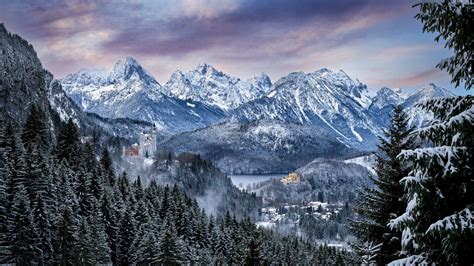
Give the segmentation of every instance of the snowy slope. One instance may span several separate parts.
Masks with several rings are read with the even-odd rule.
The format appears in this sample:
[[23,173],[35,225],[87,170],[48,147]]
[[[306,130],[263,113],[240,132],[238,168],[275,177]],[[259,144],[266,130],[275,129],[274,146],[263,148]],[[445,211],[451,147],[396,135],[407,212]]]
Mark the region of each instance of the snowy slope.
[[169,81],[165,84],[164,89],[169,95],[185,100],[190,99],[218,107],[226,111],[237,107],[244,103],[248,102],[262,96],[270,90],[271,84],[270,78],[266,74],[262,73],[261,75],[245,81],[234,77],[229,76],[207,64],[201,63],[195,69],[185,73],[178,70],[173,73]]
[[391,116],[391,112],[393,111],[394,107],[403,103],[406,99],[407,95],[398,90],[391,89],[387,87],[384,87],[380,89],[372,99],[372,103],[369,107],[369,111],[371,111],[373,115],[374,119],[376,119],[379,123],[385,127],[389,125]]
[[427,100],[441,97],[454,96],[455,94],[443,88],[439,87],[432,83],[430,83],[423,87],[415,93],[406,99],[402,105],[408,117],[410,126],[420,127],[428,120],[433,118],[432,114],[421,109],[417,105]]
[[210,160],[224,172],[236,174],[243,173],[279,173],[291,171],[309,162],[315,158],[327,158],[345,156],[356,151],[344,145],[314,126],[290,124],[276,121],[261,121],[249,123],[229,122],[222,123],[202,129],[175,135],[158,144],[162,148],[171,149],[178,153],[188,151],[199,153],[204,158]]
[[173,98],[165,95],[161,86],[148,71],[143,68],[135,59],[128,57],[124,60],[119,60],[110,72],[103,70],[83,70],[69,75],[60,81],[66,92],[82,110],[94,113],[107,118],[130,118],[155,123],[159,129],[168,132],[179,132],[207,126],[217,121],[223,117],[223,112],[219,109],[200,103]]
[[243,105],[229,113],[230,119],[236,119],[240,121],[252,121],[260,119],[267,119],[294,124],[299,124],[317,126],[341,142],[356,147],[367,147],[366,143],[372,145],[381,131],[381,126],[368,109],[371,103],[371,99],[366,86],[359,81],[351,79],[344,71],[333,72],[327,69],[322,69],[312,73],[295,72],[283,77],[274,84],[272,91],[263,97]]

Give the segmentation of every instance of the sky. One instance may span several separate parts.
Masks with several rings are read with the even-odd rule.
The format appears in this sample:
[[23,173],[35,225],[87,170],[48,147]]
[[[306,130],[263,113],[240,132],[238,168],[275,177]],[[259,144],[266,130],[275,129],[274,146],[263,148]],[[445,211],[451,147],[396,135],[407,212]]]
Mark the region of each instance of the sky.
[[[454,89],[447,74],[435,68],[439,61],[451,55],[450,51],[434,41],[435,35],[422,32],[422,24],[414,18],[418,8],[411,7],[417,2],[405,0],[297,0],[153,0],[148,1],[128,0],[93,1],[75,0],[65,1],[49,0],[23,1],[0,0],[0,19],[9,31],[18,34],[33,44],[43,65],[58,78],[83,68],[111,68],[118,60],[128,56],[136,58],[163,85],[175,70],[189,71],[202,62],[208,63],[227,74],[246,79],[264,72],[274,81],[294,71],[313,72],[323,67],[336,71],[342,69],[351,76],[375,89],[385,86],[395,88],[417,88],[431,82],[449,89]],[[464,90],[458,87],[455,92],[461,95]]]

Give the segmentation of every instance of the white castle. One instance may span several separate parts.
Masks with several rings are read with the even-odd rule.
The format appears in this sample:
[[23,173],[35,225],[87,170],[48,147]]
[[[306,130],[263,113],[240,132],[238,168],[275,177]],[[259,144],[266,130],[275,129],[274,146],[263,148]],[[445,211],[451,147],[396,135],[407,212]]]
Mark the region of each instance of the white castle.
[[150,132],[141,132],[139,139],[139,144],[136,143],[128,147],[123,146],[123,157],[138,157],[147,158],[154,157],[155,153],[157,149],[157,131],[155,125]]

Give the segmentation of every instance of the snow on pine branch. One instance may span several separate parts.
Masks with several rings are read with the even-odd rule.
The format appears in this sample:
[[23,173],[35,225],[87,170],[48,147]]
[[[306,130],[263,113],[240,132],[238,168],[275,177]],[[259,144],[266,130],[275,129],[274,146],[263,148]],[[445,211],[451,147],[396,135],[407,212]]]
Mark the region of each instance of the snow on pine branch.
[[[417,129],[412,133],[419,136],[426,136],[434,132],[444,132],[458,128],[464,125],[469,124],[474,125],[474,106],[471,106],[470,108],[462,112],[451,117],[446,121],[441,121],[437,120],[427,126]],[[459,139],[454,137],[453,137],[451,141],[451,145],[456,145]]]
[[400,183],[403,183],[405,187],[405,190],[407,190],[410,185],[417,184],[421,184],[421,181],[426,180],[430,178],[427,172],[428,171],[415,170],[409,173],[412,175],[410,175],[405,177],[400,180]]
[[474,104],[474,97],[470,95],[464,96],[458,96],[437,98],[426,100],[416,105],[418,107],[426,111],[430,111],[434,113],[436,117],[444,121],[451,117],[455,116],[461,113],[466,110],[470,109]]
[[412,212],[415,207],[416,207],[418,198],[418,194],[416,193],[417,192],[413,193],[412,199],[408,202],[406,210],[403,214],[393,219],[391,219],[387,225],[388,226],[392,229],[398,228],[399,227],[409,221],[413,220]]
[[418,255],[413,255],[409,257],[400,259],[393,261],[388,264],[390,266],[402,266],[411,265],[427,265],[426,259],[426,255],[422,254]]
[[431,161],[435,158],[437,162],[444,170],[443,177],[448,173],[455,173],[457,170],[453,163],[458,158],[460,153],[467,150],[467,147],[459,146],[461,147],[445,146],[438,146],[440,147],[435,147],[419,148],[411,150],[402,150],[398,157],[404,160],[411,160],[417,163],[424,161]]
[[457,230],[474,229],[474,218],[472,213],[469,207],[468,207],[459,212],[446,217],[430,225],[426,233],[429,233],[434,231],[449,230]]

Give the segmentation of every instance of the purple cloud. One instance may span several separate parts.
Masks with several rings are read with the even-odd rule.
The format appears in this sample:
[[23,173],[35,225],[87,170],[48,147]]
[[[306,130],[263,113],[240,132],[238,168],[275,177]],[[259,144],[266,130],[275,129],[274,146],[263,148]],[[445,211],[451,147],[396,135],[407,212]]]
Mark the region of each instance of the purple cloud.
[[[421,33],[421,26],[413,17],[416,11],[411,8],[413,2],[406,0],[381,1],[373,0],[346,0],[342,1],[316,0],[178,0],[174,1],[158,0],[123,0],[101,1],[76,0],[66,1],[55,0],[13,1],[1,0],[0,21],[5,22],[8,29],[23,36],[34,45],[45,66],[60,77],[81,67],[109,67],[119,58],[129,55],[136,57],[164,83],[174,69],[187,70],[204,61],[212,64],[226,72],[244,78],[265,71],[275,80],[292,71],[313,71],[322,67],[338,69],[344,68],[348,73],[370,81],[369,85],[380,86],[379,81],[388,80],[409,85],[403,64],[410,62],[410,67],[418,69],[435,69],[431,61],[422,58],[445,57],[442,49]],[[374,77],[372,69],[379,69],[378,73],[389,73],[391,77]],[[433,75],[421,75],[422,78],[433,78]],[[417,53],[417,60],[410,60]],[[428,47],[428,49],[416,49],[416,47]]]

